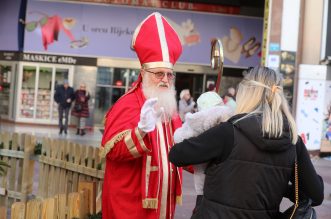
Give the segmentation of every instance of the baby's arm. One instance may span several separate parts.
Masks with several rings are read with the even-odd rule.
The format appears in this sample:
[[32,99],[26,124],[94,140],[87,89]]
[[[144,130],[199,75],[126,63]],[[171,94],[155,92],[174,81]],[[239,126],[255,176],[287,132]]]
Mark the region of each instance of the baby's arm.
[[197,136],[193,129],[191,128],[191,124],[190,117],[194,114],[190,113],[187,113],[185,116],[185,121],[181,127],[175,130],[174,137],[174,141],[175,143],[179,143],[183,141],[184,139],[188,139],[188,138]]
[[191,127],[194,131],[195,133],[200,134],[209,129],[221,123],[226,121],[233,115],[233,111],[230,107],[226,106],[216,106],[209,108],[194,114],[191,119],[194,121],[192,122],[191,123]]
[[233,114],[233,112],[231,108],[227,106],[216,106],[197,112],[193,114],[188,112],[185,116],[185,121],[182,127],[177,129],[174,134],[174,139],[175,143],[179,143],[188,138],[197,136],[207,130],[219,124],[228,120]]

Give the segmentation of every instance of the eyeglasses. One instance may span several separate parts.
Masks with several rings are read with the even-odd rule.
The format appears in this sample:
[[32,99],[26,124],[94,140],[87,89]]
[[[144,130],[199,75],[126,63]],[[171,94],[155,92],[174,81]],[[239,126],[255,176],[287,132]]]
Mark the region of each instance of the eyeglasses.
[[175,77],[176,76],[175,73],[168,72],[164,73],[166,72],[155,72],[149,71],[145,69],[143,70],[146,71],[146,72],[154,74],[157,79],[163,79],[166,74],[168,76],[166,77],[170,80],[173,80]]

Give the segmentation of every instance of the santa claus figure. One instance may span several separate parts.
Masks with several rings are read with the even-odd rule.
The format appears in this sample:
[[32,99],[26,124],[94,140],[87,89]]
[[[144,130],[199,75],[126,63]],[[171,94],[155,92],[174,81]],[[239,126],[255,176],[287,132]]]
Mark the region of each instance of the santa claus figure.
[[116,102],[106,115],[105,130],[102,141],[101,153],[106,159],[106,165],[102,198],[102,215],[104,219],[148,218],[174,218],[175,204],[181,202],[182,197],[181,182],[181,170],[169,162],[168,153],[173,144],[173,133],[182,124],[177,112],[177,105],[175,95],[174,83],[175,75],[172,68],[182,52],[182,47],[177,34],[164,17],[158,13],[152,13],[135,30],[132,41],[132,47],[136,52],[141,64],[140,74],[138,80],[133,88]]

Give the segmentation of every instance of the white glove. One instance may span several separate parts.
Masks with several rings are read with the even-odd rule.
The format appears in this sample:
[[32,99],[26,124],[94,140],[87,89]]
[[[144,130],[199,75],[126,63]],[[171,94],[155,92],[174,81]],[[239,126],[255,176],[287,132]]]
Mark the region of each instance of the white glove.
[[158,100],[157,98],[153,98],[146,100],[141,110],[140,116],[140,120],[138,124],[138,128],[142,130],[143,132],[147,133],[153,131],[155,128],[157,120],[159,116],[159,113],[156,112],[154,108],[154,107]]

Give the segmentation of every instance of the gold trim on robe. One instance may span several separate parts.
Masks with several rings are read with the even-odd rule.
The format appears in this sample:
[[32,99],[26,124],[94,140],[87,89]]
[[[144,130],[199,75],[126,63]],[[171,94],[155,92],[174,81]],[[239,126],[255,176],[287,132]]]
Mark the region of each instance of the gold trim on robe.
[[180,196],[176,196],[176,204],[181,205],[182,205],[182,195],[178,195]]
[[131,129],[130,132],[125,136],[124,141],[127,147],[127,148],[133,157],[137,158],[141,156],[141,154],[139,153],[137,148],[131,136]]
[[143,138],[140,134],[139,129],[138,131],[138,127],[136,128],[135,129],[135,133],[138,140],[142,148],[145,152],[149,152],[152,151],[148,149],[143,140]]
[[169,177],[169,176],[168,155],[166,149],[167,148],[164,134],[162,133],[165,133],[162,124],[159,120],[156,124],[157,131],[160,133],[159,136],[160,139],[159,144],[160,142],[159,147],[161,156],[162,174],[163,172],[162,180],[161,195],[160,202],[161,200],[160,207],[160,218],[166,218],[167,210],[167,201],[169,185],[168,183]]
[[143,208],[148,209],[157,209],[158,207],[158,199],[156,198],[146,198],[142,200],[142,202]]
[[108,141],[106,143],[103,148],[102,145],[99,149],[99,156],[102,158],[106,157],[106,156],[111,150],[117,142],[121,141],[127,134],[131,132],[131,130],[124,130],[116,135]]
[[151,156],[147,156],[146,161],[146,171],[145,178],[146,176],[145,181],[145,188],[146,192],[145,196],[147,197],[148,195],[149,181],[151,169]]

